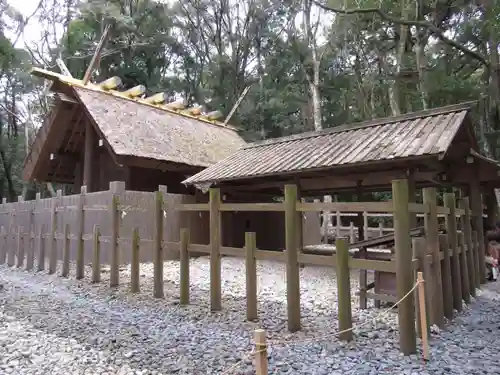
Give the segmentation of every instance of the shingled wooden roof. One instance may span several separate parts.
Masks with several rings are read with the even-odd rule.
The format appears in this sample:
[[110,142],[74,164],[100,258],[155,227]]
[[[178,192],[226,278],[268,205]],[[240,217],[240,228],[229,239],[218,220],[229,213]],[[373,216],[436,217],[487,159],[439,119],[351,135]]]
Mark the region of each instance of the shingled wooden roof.
[[427,110],[396,117],[372,120],[361,123],[345,125],[317,132],[310,132],[248,144],[227,158],[189,178],[184,182],[188,184],[208,183],[276,175],[287,173],[331,168],[348,165],[358,165],[370,162],[381,162],[430,155],[438,155],[446,152],[465,119],[470,108],[470,103]]
[[202,188],[216,185],[228,192],[234,191],[259,192],[277,196],[285,183],[293,183],[299,185],[304,195],[329,194],[333,191],[352,191],[361,186],[374,190],[385,191],[393,179],[406,178],[411,174],[417,186],[467,185],[472,178],[478,178],[481,183],[493,187],[500,187],[500,163],[482,156],[474,133],[473,118],[470,113],[475,103],[463,103],[397,116],[344,125],[317,132],[310,132],[247,144],[223,160],[186,179],[182,183]]

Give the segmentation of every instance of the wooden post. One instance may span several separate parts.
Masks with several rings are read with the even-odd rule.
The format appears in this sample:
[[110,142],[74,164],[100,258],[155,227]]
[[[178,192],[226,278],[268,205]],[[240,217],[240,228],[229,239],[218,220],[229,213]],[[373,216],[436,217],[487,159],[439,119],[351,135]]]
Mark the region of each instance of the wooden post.
[[255,361],[256,375],[268,375],[268,357],[266,339],[266,333],[263,329],[258,329],[254,331],[255,349]]
[[77,224],[77,232],[76,237],[77,243],[76,266],[76,279],[78,280],[83,279],[84,275],[84,264],[85,260],[84,251],[84,235],[85,213],[85,196],[87,192],[87,187],[82,185],[80,195],[78,201]]
[[6,260],[8,244],[6,231],[4,226],[2,226],[0,231],[1,235],[1,239],[0,256],[0,264],[5,264]]
[[182,228],[180,235],[180,305],[186,305],[190,303],[190,273],[189,250],[190,234],[188,228]]
[[99,283],[101,280],[100,247],[100,232],[98,226],[94,224],[93,231],[93,249],[92,268],[92,272],[91,283]]
[[379,235],[381,238],[384,234],[384,230],[383,223],[381,220],[379,223]]
[[[426,239],[421,237],[419,238],[413,238],[412,241],[414,254],[415,258],[419,260],[420,271],[415,270],[415,280],[419,279],[418,278],[418,274],[431,275],[431,269],[427,252]],[[423,331],[426,331],[430,328],[427,326],[425,327],[421,326],[421,319],[419,318],[423,313],[427,317],[431,315],[429,311],[420,311],[421,307],[419,300],[420,297],[415,292],[415,298],[417,330],[420,337],[423,337]],[[430,297],[430,292],[432,288],[432,285],[428,284],[425,287],[425,295],[427,299],[427,303],[426,306],[432,306],[433,302]]]
[[440,250],[443,254],[442,267],[441,265],[442,284],[443,306],[444,315],[447,319],[451,320],[453,317],[453,304],[452,283],[451,270],[450,253],[450,249],[448,243],[448,236],[445,234],[439,234],[439,242]]
[[[221,240],[220,236],[221,230],[220,200],[220,190],[217,188],[211,188],[209,197],[210,197],[209,205],[210,209],[210,305],[212,311],[216,311],[221,310],[221,257],[220,252]],[[294,232],[295,239],[297,237],[296,232]]]
[[[297,218],[297,229],[296,233],[297,237],[298,251],[300,254],[303,250],[303,243],[304,213],[299,211],[296,212]],[[297,199],[300,203],[300,201],[304,201],[301,197],[301,192],[299,186],[300,186],[297,182],[296,187],[297,185]]]
[[[398,300],[403,298],[412,289],[414,282],[413,278],[412,253],[410,229],[409,195],[408,182],[406,179],[392,181],[392,195],[394,210],[394,232],[396,255],[396,264],[397,296]],[[416,353],[416,337],[415,324],[414,299],[410,296],[401,302],[398,309],[398,313],[400,336],[400,349],[406,355]]]
[[336,237],[340,237],[341,235],[341,230],[342,222],[341,215],[340,211],[336,211]]
[[355,229],[354,224],[351,220],[349,228],[349,239],[350,243],[354,243],[355,241]]
[[471,218],[470,214],[469,199],[468,197],[463,197],[460,203],[460,207],[464,210],[463,222],[462,229],[464,233],[464,242],[467,249],[465,256],[467,265],[469,280],[469,291],[471,296],[474,297],[476,296],[476,287],[474,261],[474,247],[472,241]]
[[119,270],[120,260],[118,238],[119,240],[120,214],[119,207],[120,195],[124,193],[125,189],[125,183],[121,181],[110,182],[109,189],[111,192],[110,223],[111,231],[111,238],[110,243],[111,247],[110,276],[110,280],[109,284],[111,288],[119,286]]
[[[367,309],[367,299],[366,295],[367,289],[367,269],[359,269],[359,293],[360,309]],[[366,211],[362,212],[359,212],[357,217],[358,223],[358,240],[360,241],[368,239],[368,215]],[[363,193],[362,186],[360,181],[358,181],[357,186],[356,193],[358,202],[363,202]],[[367,251],[366,247],[359,248],[359,256],[362,260],[367,258]]]
[[446,216],[446,229],[448,237],[448,241],[451,251],[451,269],[452,283],[453,305],[457,311],[462,311],[462,289],[459,257],[457,235],[456,205],[455,204],[455,194],[451,193],[444,193],[444,205],[450,210],[449,215]]
[[49,240],[50,245],[49,260],[49,266],[48,273],[53,275],[56,271],[57,265],[57,240],[56,236],[57,226],[57,208],[62,198],[62,190],[58,189],[57,192],[57,197],[51,199],[50,235]]
[[17,268],[21,268],[23,266],[24,262],[24,253],[23,232],[23,227],[19,227],[18,229],[17,238],[17,253],[16,251],[17,257],[17,265],[16,263]]
[[62,264],[61,276],[64,277],[68,277],[69,275],[70,263],[70,228],[69,224],[65,224],[64,229],[63,247]]
[[478,234],[476,231],[472,231],[473,251],[473,256],[475,275],[475,282],[476,288],[480,288],[481,283],[480,282],[480,276],[479,255],[479,243]]
[[[368,218],[368,214],[366,211],[362,213],[363,219],[363,232],[362,230],[363,236],[363,240],[369,239],[369,233]],[[360,239],[361,241],[361,238]]]
[[295,185],[291,184],[287,184],[284,189],[285,197],[285,239],[286,245],[287,269],[286,273],[287,281],[287,304],[288,328],[290,332],[295,332],[301,329],[300,294],[300,285],[298,259],[298,245],[296,239],[296,235],[297,225],[296,221],[297,203],[297,189]]
[[476,231],[478,240],[477,251],[479,278],[480,284],[486,283],[485,249],[485,244],[483,222],[482,212],[483,214],[482,199],[479,181],[475,179],[470,185],[470,198],[471,210],[474,217],[474,225],[472,229]]
[[[367,307],[367,299],[366,295],[367,291],[367,270],[359,270],[359,293],[360,309],[366,309]],[[364,246],[359,249],[359,258],[364,259],[368,258],[367,257],[367,250]]]
[[154,285],[153,296],[156,298],[164,298],[163,281],[163,232],[163,223],[164,215],[163,217],[164,193],[159,189],[155,194],[155,204],[154,215],[155,219],[154,238],[153,246],[154,278]]
[[424,360],[429,360],[428,330],[428,326],[425,312],[426,310],[426,301],[425,296],[426,290],[423,277],[422,272],[418,272],[417,278],[417,282],[419,283],[418,289],[418,293],[420,310],[420,325],[422,329],[421,335],[423,348],[423,354]]
[[430,277],[432,288],[428,288],[427,294],[432,302],[429,306],[430,310],[430,320],[431,324],[436,324],[439,328],[444,328],[443,288],[442,284],[441,265],[439,243],[439,226],[437,212],[437,195],[436,188],[423,188],[423,202],[429,206],[429,212],[424,215],[424,225],[426,238],[427,252],[431,254],[432,264],[430,268],[431,276]]
[[[328,232],[330,227],[330,223],[333,223],[333,219],[332,214],[331,212],[326,210],[322,212],[323,216],[323,239],[325,244],[328,244],[328,238],[329,240]],[[324,197],[323,195],[323,201],[326,202],[331,202],[333,197],[325,195]],[[338,234],[338,230],[337,228],[337,232]]]
[[140,289],[140,259],[139,255],[140,247],[140,241],[139,230],[136,226],[132,231],[131,258],[131,293],[139,293]]
[[245,235],[246,268],[246,290],[247,312],[247,320],[249,321],[258,320],[257,297],[257,277],[256,258],[255,254],[256,248],[256,234],[253,232],[246,232]]
[[352,319],[350,283],[349,254],[347,238],[336,238],[336,261],[337,265],[336,270],[338,294],[338,326],[340,331],[339,338],[345,341],[350,341],[353,339],[352,324]]
[[45,270],[45,228],[44,224],[41,224],[38,236],[38,253],[37,262],[38,260],[37,269],[38,271],[42,271]]
[[461,226],[462,232],[458,234],[459,258],[460,267],[461,281],[462,299],[466,304],[470,304],[471,299],[470,298],[470,293],[469,276],[466,255],[467,251],[471,251],[467,247],[465,241],[465,237],[463,231],[463,225]]

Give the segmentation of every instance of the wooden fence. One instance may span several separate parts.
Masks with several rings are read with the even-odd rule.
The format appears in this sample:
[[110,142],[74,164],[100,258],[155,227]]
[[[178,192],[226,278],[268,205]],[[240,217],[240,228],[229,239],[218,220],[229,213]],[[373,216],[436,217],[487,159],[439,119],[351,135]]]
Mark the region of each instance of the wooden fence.
[[[341,211],[333,212],[324,211],[321,215],[323,222],[321,230],[321,234],[324,238],[325,234],[330,238],[348,236],[351,243],[355,242],[360,238],[359,234],[360,228],[356,223],[358,213],[340,212]],[[362,212],[363,222],[362,230],[364,239],[380,237],[394,231],[392,224],[393,213],[380,213]],[[370,226],[370,219],[374,219],[378,221],[375,226]],[[441,214],[438,216],[442,222],[447,215]],[[417,214],[417,218],[424,218],[425,214]],[[345,225],[345,221],[348,221],[348,225]],[[483,218],[488,216],[483,215]]]
[[[349,279],[350,269],[360,269],[360,276],[367,270],[396,274],[398,301],[414,288],[417,271],[423,272],[425,280],[428,322],[443,327],[445,318],[453,319],[453,309],[462,311],[462,301],[469,302],[482,280],[481,270],[484,266],[484,248],[479,240],[482,234],[472,230],[478,226],[481,215],[471,217],[468,198],[459,199],[458,206],[453,193],[445,193],[445,207],[438,207],[435,188],[426,188],[423,192],[423,203],[409,202],[408,180],[395,180],[393,184],[393,200],[388,202],[314,203],[302,202],[297,199],[297,186],[286,184],[284,201],[280,203],[226,203],[221,201],[220,191],[215,188],[210,189],[208,203],[177,203],[168,207],[161,192],[147,193],[154,197],[152,208],[148,213],[153,230],[151,238],[140,238],[138,227],[130,230],[131,284],[131,292],[139,292],[139,271],[140,255],[145,244],[150,245],[154,266],[154,297],[163,298],[163,270],[164,250],[180,253],[180,304],[189,304],[189,253],[203,253],[210,255],[210,306],[212,311],[222,310],[221,275],[221,256],[244,256],[246,260],[247,319],[252,320],[258,319],[256,260],[273,260],[286,262],[288,328],[292,333],[301,329],[299,264],[336,267],[338,282],[338,313],[340,329],[352,327],[351,294]],[[395,256],[387,260],[358,259],[349,255],[347,239],[338,238],[334,256],[306,254],[301,251],[300,227],[302,212],[336,211],[390,213],[394,215]],[[65,225],[62,232],[58,232],[52,221],[57,208],[51,207],[51,230],[49,234],[49,272],[55,272],[59,251],[56,242],[62,239],[63,276],[67,276],[71,240],[78,244],[76,258],[77,278],[83,278],[84,254],[82,242],[91,239],[92,281],[100,281],[100,266],[102,262],[101,243],[108,242],[111,246],[110,287],[116,287],[119,283],[120,236],[118,231],[120,216],[124,211],[116,194],[112,194],[108,209],[110,224],[113,229],[110,236],[103,236],[98,225],[94,224],[91,236],[80,227],[76,236],[70,234],[69,225]],[[245,246],[241,248],[221,246],[221,213],[232,212],[266,211],[283,212],[285,217],[286,251],[261,250],[256,248],[256,233],[250,232],[245,233]],[[30,242],[36,237],[31,233],[27,242],[22,240],[23,232],[18,230],[13,242],[9,242],[10,235],[3,231],[0,252],[0,264],[6,261],[10,266],[26,264],[27,269],[33,268],[36,254],[38,271],[43,269],[46,256],[42,230],[37,233],[36,249]],[[179,230],[178,242],[164,238],[164,222],[172,211],[203,212],[208,215],[209,245],[193,242],[192,230],[185,227]],[[401,352],[407,354],[416,353],[416,328],[414,298],[405,298],[398,307]],[[412,238],[410,232],[411,216],[423,213],[425,224],[425,237]],[[440,234],[438,215],[445,215],[446,234]],[[79,202],[76,210],[81,214],[85,207]],[[366,286],[360,293],[360,300],[366,296]],[[343,335],[348,341],[353,336]],[[417,327],[420,332],[424,327]]]
[[[165,257],[170,259],[177,250],[170,251],[169,244],[179,242],[180,227],[193,227],[193,238],[202,239],[209,235],[204,233],[202,223],[208,220],[190,213],[184,213],[175,209],[179,204],[195,202],[195,197],[167,193],[165,187],[160,187],[159,192],[126,191],[124,182],[112,182],[108,191],[86,193],[86,187],[82,187],[80,194],[63,196],[59,189],[57,197],[41,199],[39,193],[34,201],[23,201],[20,196],[17,202],[8,203],[4,200],[0,207],[0,218],[1,236],[9,243],[11,248],[15,247],[17,239],[30,244],[34,241],[36,246],[46,246],[50,249],[64,238],[63,232],[69,234],[69,260],[75,260],[82,251],[85,259],[91,259],[93,228],[97,225],[101,235],[101,242],[105,244],[102,254],[102,262],[110,264],[113,260],[126,265],[131,262],[131,234],[136,228],[141,236],[141,246],[150,250],[141,252],[140,261],[151,261],[153,239],[159,230],[165,241]],[[161,228],[156,228],[154,215],[157,199],[161,199],[162,215],[169,213]],[[115,259],[113,255],[120,245],[119,259]]]

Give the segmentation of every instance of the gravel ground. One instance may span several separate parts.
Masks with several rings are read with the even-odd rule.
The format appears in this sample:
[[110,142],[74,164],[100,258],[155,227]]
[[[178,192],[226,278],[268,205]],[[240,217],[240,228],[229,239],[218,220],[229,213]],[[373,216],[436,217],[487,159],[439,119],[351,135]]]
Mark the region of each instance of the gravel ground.
[[[136,295],[127,294],[129,271],[124,268],[120,275],[123,285],[113,292],[107,288],[108,273],[104,272],[102,284],[90,285],[90,267],[84,280],[75,282],[73,266],[69,280],[44,273],[27,272],[0,266],[0,374],[255,374],[252,362],[246,355],[252,347],[253,330],[260,327],[266,329],[270,340],[298,341],[331,333],[337,329],[335,275],[332,269],[306,266],[301,272],[303,331],[292,335],[286,332],[285,277],[284,265],[273,262],[258,262],[260,322],[245,322],[245,283],[244,260],[223,257],[223,311],[211,314],[208,309],[209,263],[208,258],[198,258],[191,262],[191,306],[185,307],[178,306],[178,262],[165,262],[165,299],[152,299],[152,265],[141,265],[141,293]],[[355,340],[347,345],[332,337],[301,343],[271,345],[269,351],[269,374],[322,374],[326,375],[357,374],[500,374],[500,283],[493,283],[483,288],[480,296],[443,331],[432,335],[431,346],[431,361],[425,365],[419,355],[404,357],[398,353],[396,314],[392,312],[383,318],[374,319],[381,311],[370,306],[367,310],[353,310],[354,325],[366,324],[355,332]],[[353,274],[352,285],[355,291],[357,275]],[[353,306],[358,306],[358,300],[353,296]]]

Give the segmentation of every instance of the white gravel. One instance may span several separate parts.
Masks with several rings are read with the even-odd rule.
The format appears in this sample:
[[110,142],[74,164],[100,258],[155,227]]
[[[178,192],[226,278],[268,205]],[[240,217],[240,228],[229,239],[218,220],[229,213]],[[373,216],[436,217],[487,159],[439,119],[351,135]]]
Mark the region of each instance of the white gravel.
[[[89,283],[90,268],[84,281],[74,281],[74,266],[69,279],[0,266],[0,336],[0,374],[222,374],[234,364],[240,365],[227,374],[255,374],[252,363],[245,355],[252,347],[253,329],[260,327],[265,328],[271,340],[293,340],[324,335],[337,330],[335,274],[332,269],[315,267],[301,269],[303,331],[292,335],[286,332],[285,273],[284,265],[273,262],[259,262],[259,323],[245,322],[245,276],[243,259],[223,258],[223,312],[210,313],[208,308],[209,262],[208,258],[198,258],[191,262],[191,306],[185,307],[178,306],[178,262],[165,262],[165,300],[152,298],[152,265],[141,265],[141,293],[133,296],[127,292],[129,277],[128,268],[121,271],[122,286],[114,292],[107,287],[108,273],[103,273],[103,282],[97,286]],[[347,345],[332,337],[314,342],[272,345],[269,351],[269,374],[410,374],[500,374],[500,283],[488,284],[474,303],[448,326],[446,331],[431,336],[431,361],[425,365],[419,356],[404,357],[399,354],[395,312],[381,321],[374,322],[374,317],[382,311],[370,306],[368,310],[357,310],[358,300],[353,296],[353,317],[356,324],[370,322],[361,329],[355,331],[355,340]],[[356,291],[357,276],[353,273],[352,287]]]

